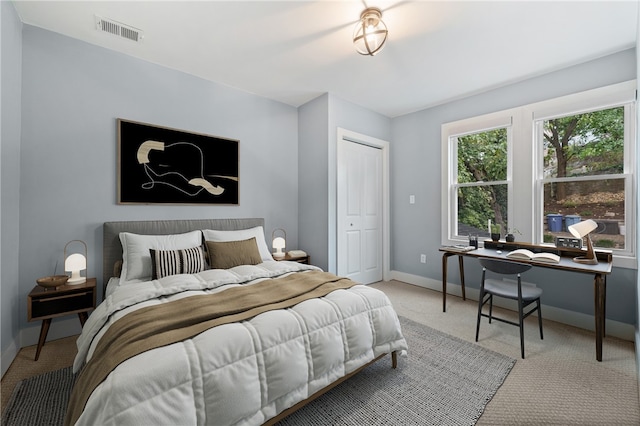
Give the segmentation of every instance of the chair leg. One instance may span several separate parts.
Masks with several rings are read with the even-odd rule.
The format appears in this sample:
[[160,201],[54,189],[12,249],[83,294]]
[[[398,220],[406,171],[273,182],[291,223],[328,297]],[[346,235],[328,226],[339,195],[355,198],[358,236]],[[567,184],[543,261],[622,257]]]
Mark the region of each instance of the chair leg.
[[520,331],[521,353],[522,360],[523,359],[525,358],[524,339],[524,334],[523,313],[523,304],[521,298],[518,302],[519,327]]
[[493,300],[493,296],[491,293],[489,296],[489,324],[493,323],[492,322],[492,312]]
[[477,322],[476,331],[475,341],[478,342],[479,333],[481,317],[481,313],[483,304],[484,295],[483,288],[481,288],[478,304]]
[[543,340],[543,332],[542,319],[541,308],[540,299],[537,299],[538,320],[539,323],[540,335],[541,340]]

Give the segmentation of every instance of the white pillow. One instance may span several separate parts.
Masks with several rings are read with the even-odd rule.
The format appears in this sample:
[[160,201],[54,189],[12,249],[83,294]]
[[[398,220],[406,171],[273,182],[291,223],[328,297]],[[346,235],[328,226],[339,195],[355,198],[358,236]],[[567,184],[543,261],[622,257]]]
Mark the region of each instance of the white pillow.
[[216,230],[212,230],[206,229],[202,231],[206,241],[225,242],[246,240],[255,237],[260,255],[263,261],[272,261],[273,259],[265,240],[264,231],[263,226],[259,226],[247,229],[230,231]]
[[160,235],[144,235],[122,232],[119,235],[123,250],[123,260],[121,276],[121,283],[133,280],[151,280],[152,272],[151,258],[149,249],[164,250],[171,250],[188,249],[202,244],[202,236],[201,232],[197,230],[182,234]]

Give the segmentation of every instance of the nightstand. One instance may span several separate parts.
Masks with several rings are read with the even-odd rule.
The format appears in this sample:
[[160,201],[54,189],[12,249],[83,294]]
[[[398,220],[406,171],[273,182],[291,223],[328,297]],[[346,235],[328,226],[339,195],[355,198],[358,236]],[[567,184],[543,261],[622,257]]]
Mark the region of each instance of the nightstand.
[[274,256],[274,260],[279,261],[285,261],[283,260],[296,262],[304,264],[310,264],[310,257],[309,255],[303,256],[299,256],[293,257],[291,256],[287,253],[284,257],[280,258],[275,258]]
[[27,299],[28,307],[28,321],[42,320],[41,329],[35,359],[37,361],[39,357],[41,350],[45,342],[52,318],[73,314],[78,314],[82,327],[88,317],[88,312],[96,307],[96,278],[87,278],[85,283],[73,285],[63,285],[54,289],[46,289],[40,286],[36,286],[29,294]]

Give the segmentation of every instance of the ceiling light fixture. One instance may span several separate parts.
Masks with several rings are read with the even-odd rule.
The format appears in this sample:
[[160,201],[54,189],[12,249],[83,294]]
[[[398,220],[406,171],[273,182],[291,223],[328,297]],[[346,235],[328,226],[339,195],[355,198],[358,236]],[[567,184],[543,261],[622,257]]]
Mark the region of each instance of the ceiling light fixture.
[[382,13],[380,9],[375,7],[369,7],[362,12],[359,21],[354,29],[353,42],[356,49],[360,54],[373,56],[379,52],[383,47],[387,39],[388,31],[386,26],[382,19]]

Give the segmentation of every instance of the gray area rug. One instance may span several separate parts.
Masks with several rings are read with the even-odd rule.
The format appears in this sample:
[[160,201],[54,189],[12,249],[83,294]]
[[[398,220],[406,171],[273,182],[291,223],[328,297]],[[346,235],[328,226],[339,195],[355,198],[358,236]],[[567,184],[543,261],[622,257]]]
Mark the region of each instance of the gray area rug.
[[[279,425],[419,425],[474,425],[511,370],[516,361],[510,358],[412,321],[401,317],[402,328],[409,347],[408,357],[398,356],[398,368],[392,370],[390,358],[386,357],[365,369],[282,421]],[[2,425],[11,426],[16,425],[61,425],[74,379],[70,367],[27,379],[18,383],[2,416]]]
[[390,357],[383,358],[283,420],[277,425],[346,425],[350,426],[373,425],[474,425],[515,364],[516,360],[407,319],[400,317],[403,332],[409,348],[407,357],[398,357],[398,368],[392,370]]
[[40,375],[18,382],[13,391],[2,416],[2,426],[18,426],[63,425],[67,405],[75,379],[71,367],[61,369]]

